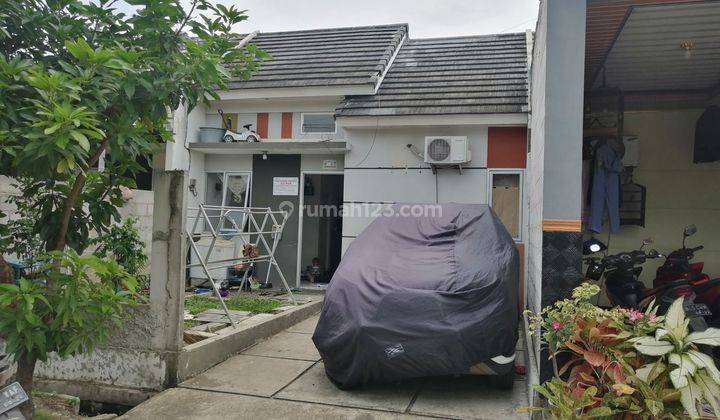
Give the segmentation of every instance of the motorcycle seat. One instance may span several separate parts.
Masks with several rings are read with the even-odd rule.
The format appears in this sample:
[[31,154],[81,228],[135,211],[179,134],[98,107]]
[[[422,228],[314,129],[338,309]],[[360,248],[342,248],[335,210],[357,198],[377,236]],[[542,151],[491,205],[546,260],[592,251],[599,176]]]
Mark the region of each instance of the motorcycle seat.
[[699,284],[694,285],[694,290],[698,295],[706,293],[708,291],[713,288],[720,287],[720,278],[716,278]]

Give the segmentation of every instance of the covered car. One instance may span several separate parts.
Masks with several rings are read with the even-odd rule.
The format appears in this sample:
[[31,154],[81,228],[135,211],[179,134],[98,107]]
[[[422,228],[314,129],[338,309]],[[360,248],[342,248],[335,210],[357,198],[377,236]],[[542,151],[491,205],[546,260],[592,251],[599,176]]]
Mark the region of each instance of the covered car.
[[518,292],[519,272],[519,256],[514,240],[488,205],[443,204],[421,216],[402,216],[402,204],[395,204],[387,214],[377,218],[351,243],[330,283],[313,340],[323,359],[327,375],[339,388],[351,388],[370,382],[386,382],[419,377],[474,373],[480,374],[503,375],[502,386],[511,386],[519,318]]

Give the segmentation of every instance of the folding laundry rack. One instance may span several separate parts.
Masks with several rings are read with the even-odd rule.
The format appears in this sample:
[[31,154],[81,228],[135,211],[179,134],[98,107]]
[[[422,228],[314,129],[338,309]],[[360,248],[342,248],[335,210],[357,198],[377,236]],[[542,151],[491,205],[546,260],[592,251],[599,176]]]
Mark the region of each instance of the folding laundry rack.
[[[265,283],[268,283],[271,271],[274,267],[290,297],[291,301],[296,304],[293,294],[274,256],[289,214],[285,211],[258,207],[235,207],[206,205],[202,204],[197,208],[188,208],[188,223],[186,227],[187,240],[189,248],[197,258],[199,262],[187,264],[188,268],[201,267],[232,326],[236,326],[217,285],[211,274],[214,270],[231,267],[239,263],[253,266],[257,263],[264,262],[269,263]],[[247,244],[255,245],[259,251],[259,255],[252,257],[247,257],[235,254],[233,258],[211,260],[214,248],[219,238],[229,240],[239,239],[242,247]],[[206,255],[201,255],[196,242],[203,238],[212,238],[207,249]],[[240,287],[241,292],[248,280],[248,271],[246,268]],[[188,228],[192,222],[192,227]]]

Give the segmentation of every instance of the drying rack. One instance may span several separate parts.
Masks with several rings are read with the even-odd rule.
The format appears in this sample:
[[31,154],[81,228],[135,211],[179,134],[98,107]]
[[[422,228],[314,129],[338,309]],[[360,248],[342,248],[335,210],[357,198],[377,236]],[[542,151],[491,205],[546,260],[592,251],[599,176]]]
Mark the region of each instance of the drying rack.
[[[205,205],[201,204],[198,208],[188,208],[188,222],[186,226],[187,241],[190,251],[194,253],[199,262],[187,264],[187,268],[201,267],[207,281],[211,284],[212,288],[231,324],[235,329],[236,325],[229,311],[211,272],[219,269],[228,268],[240,263],[253,266],[257,263],[268,262],[265,284],[268,283],[271,271],[275,269],[293,304],[297,303],[275,257],[275,253],[289,215],[286,211],[260,207],[237,207]],[[212,260],[213,251],[218,239],[234,240],[239,239],[241,249],[248,243],[258,248],[259,255],[252,257],[245,257],[242,253],[231,258]],[[206,254],[202,255],[196,243],[203,238],[211,238]],[[246,269],[240,286],[240,292],[245,286],[249,270]]]

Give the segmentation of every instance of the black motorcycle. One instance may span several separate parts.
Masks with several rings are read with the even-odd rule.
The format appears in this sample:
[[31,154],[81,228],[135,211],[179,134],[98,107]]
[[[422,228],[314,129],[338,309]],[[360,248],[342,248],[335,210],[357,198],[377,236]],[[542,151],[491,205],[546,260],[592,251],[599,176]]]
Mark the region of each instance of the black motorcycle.
[[[653,288],[648,288],[638,279],[643,269],[642,265],[649,259],[654,259],[664,257],[660,253],[653,249],[646,252],[642,249],[651,242],[645,240],[641,249],[601,257],[592,257],[587,259],[588,268],[585,276],[595,281],[601,281],[604,276],[606,294],[612,305],[630,309],[645,310],[654,300],[658,307],[659,314],[664,314],[676,299],[683,297],[685,314],[690,321],[690,328],[694,331],[703,331],[708,327],[705,318],[712,315],[707,305],[695,302],[696,296],[689,280],[683,279],[672,282]],[[584,255],[595,253],[608,248],[594,237],[584,245]]]

